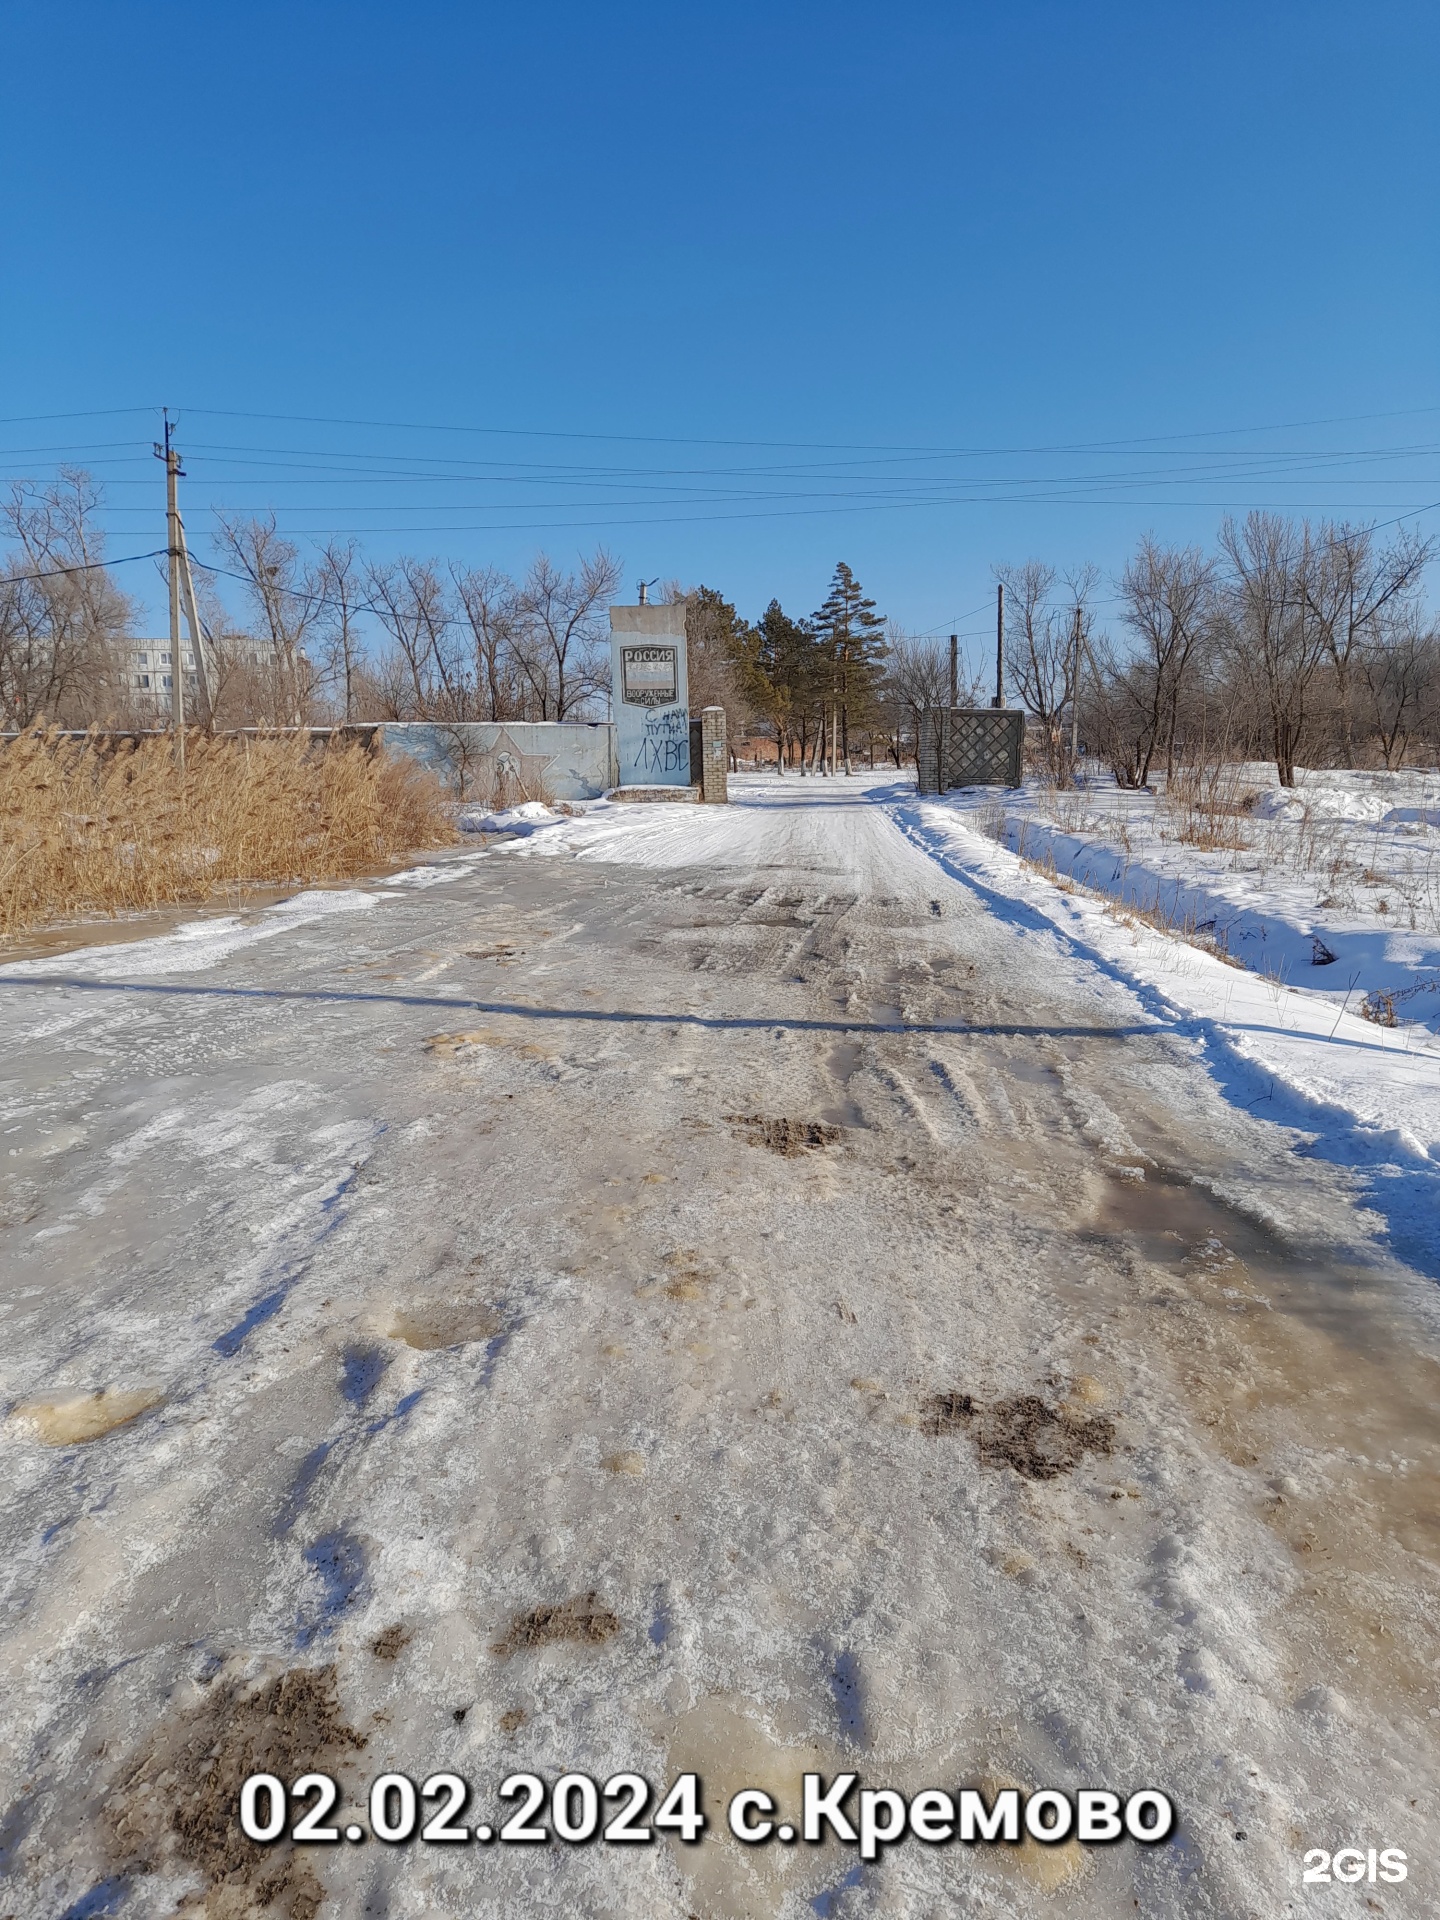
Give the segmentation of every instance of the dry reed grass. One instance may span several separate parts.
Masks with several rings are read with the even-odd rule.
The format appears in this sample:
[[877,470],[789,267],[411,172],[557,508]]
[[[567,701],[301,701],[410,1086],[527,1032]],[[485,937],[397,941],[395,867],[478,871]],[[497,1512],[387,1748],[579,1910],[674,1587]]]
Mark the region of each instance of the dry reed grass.
[[1258,796],[1243,785],[1238,769],[1223,762],[1197,763],[1179,766],[1166,783],[1158,808],[1170,819],[1169,831],[1162,827],[1162,835],[1203,850],[1245,851],[1251,843],[1242,823],[1250,813]]
[[38,729],[0,747],[0,939],[73,915],[135,910],[202,900],[227,887],[339,879],[375,869],[421,846],[432,847],[457,840],[441,789],[433,776],[409,761],[371,754],[358,744],[320,746],[305,735],[239,740],[190,736],[183,770],[167,738],[114,746],[98,734],[79,741]]

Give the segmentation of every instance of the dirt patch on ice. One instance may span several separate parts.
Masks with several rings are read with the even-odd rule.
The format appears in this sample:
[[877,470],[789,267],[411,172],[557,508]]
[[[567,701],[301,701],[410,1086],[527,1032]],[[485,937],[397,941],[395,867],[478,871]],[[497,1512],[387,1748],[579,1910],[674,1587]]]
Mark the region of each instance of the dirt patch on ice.
[[410,1642],[412,1638],[410,1629],[400,1623],[395,1623],[383,1630],[371,1644],[371,1654],[382,1661],[393,1662]]
[[423,1043],[424,1049],[427,1053],[443,1058],[452,1058],[462,1051],[474,1047],[501,1044],[498,1036],[486,1029],[476,1029],[445,1033],[439,1033],[426,1037]]
[[391,1317],[387,1328],[388,1338],[401,1341],[418,1350],[431,1351],[494,1338],[503,1330],[504,1322],[497,1310],[485,1303],[449,1301],[432,1303],[396,1311]]
[[784,1157],[793,1157],[834,1144],[842,1138],[843,1128],[815,1121],[776,1116],[731,1114],[725,1119],[748,1144],[764,1146]]
[[[975,1403],[969,1393],[947,1392],[929,1396],[921,1403],[921,1430],[934,1437],[954,1432],[968,1425],[975,1413]],[[861,1381],[852,1381],[852,1386],[861,1386]]]
[[514,1613],[504,1637],[492,1645],[492,1652],[503,1659],[516,1652],[566,1642],[593,1645],[602,1644],[619,1632],[622,1623],[617,1615],[599,1604],[596,1592],[592,1591],[559,1604],[544,1604]]
[[680,1300],[697,1300],[703,1297],[704,1290],[714,1278],[713,1270],[696,1249],[679,1248],[664,1254],[662,1263],[667,1273],[661,1289],[667,1297]]
[[1036,1394],[1019,1394],[983,1406],[969,1394],[954,1391],[930,1395],[920,1406],[921,1429],[935,1438],[964,1429],[972,1432],[982,1464],[997,1467],[1010,1466],[1029,1480],[1049,1480],[1074,1470],[1085,1453],[1109,1457],[1115,1446],[1114,1421],[1103,1415],[1081,1413],[1071,1406],[1052,1407]]
[[286,1781],[316,1769],[333,1773],[344,1755],[367,1743],[343,1718],[336,1693],[334,1666],[291,1669],[259,1684],[238,1679],[216,1683],[198,1706],[159,1728],[107,1797],[105,1820],[110,1847],[127,1873],[152,1872],[185,1864],[201,1871],[208,1884],[207,1912],[256,1913],[272,1907],[291,1920],[312,1920],[322,1904],[322,1889],[308,1860],[289,1846],[262,1846],[244,1837],[236,1815],[242,1781],[253,1772],[269,1772]]
[[21,1432],[45,1445],[58,1447],[90,1442],[132,1422],[165,1398],[156,1388],[127,1391],[104,1389],[87,1394],[60,1399],[36,1399],[17,1406],[13,1418]]
[[555,1057],[547,1049],[516,1036],[508,1036],[490,1029],[475,1029],[453,1032],[439,1033],[426,1037],[423,1043],[424,1051],[433,1057],[448,1060],[469,1054],[473,1049],[483,1047],[509,1049],[523,1058],[551,1060]]
[[626,1450],[608,1456],[601,1461],[602,1468],[613,1474],[625,1476],[643,1476],[646,1470],[644,1458],[638,1451]]

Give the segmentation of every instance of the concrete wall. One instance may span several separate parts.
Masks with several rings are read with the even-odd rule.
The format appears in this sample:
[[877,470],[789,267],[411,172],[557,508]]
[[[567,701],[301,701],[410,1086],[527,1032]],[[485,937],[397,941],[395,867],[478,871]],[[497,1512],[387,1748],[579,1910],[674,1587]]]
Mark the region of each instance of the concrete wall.
[[609,722],[493,723],[384,722],[373,730],[388,752],[407,754],[436,771],[456,797],[504,806],[546,794],[559,802],[595,798],[617,784],[613,727]]

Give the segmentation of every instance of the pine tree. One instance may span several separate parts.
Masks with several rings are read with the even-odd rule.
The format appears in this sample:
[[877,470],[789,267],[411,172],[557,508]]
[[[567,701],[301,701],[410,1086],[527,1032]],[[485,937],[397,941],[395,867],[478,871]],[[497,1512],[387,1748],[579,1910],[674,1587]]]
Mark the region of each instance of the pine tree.
[[706,705],[719,705],[726,709],[728,731],[737,738],[748,718],[743,671],[749,631],[733,605],[716,590],[702,585],[684,596],[689,698],[692,714],[698,714]]
[[[852,721],[861,725],[871,718],[878,703],[885,653],[885,619],[877,613],[875,600],[867,598],[849,566],[842,561],[837,564],[826,601],[811,619],[817,644],[829,666],[831,682],[828,696],[843,731],[845,772],[850,773],[849,728]],[[835,771],[832,745],[831,772]]]
[[772,600],[755,628],[755,670],[767,690],[766,711],[775,727],[780,768],[783,772],[791,738],[800,740],[800,772],[805,772],[805,756],[817,710],[828,681],[828,669],[817,648],[815,636],[808,623],[791,619],[776,600]]

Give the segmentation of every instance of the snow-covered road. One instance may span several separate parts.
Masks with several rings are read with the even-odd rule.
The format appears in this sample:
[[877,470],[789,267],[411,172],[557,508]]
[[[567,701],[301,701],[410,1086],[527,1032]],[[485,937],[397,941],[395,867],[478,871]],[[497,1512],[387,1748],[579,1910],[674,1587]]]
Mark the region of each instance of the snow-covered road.
[[[380,881],[0,969],[4,1444],[3,1912],[24,1920],[174,1914],[456,1916],[1250,1915],[1437,1911],[1437,1339],[1433,1284],[1398,1262],[1353,1173],[1229,1098],[1204,1041],[1036,912],[1009,914],[904,830],[905,796],[860,779],[742,779],[731,808],[610,807]],[[246,1771],[336,1776],[345,1820],[381,1772],[464,1775],[486,1820],[512,1772],[703,1776],[712,1829],[699,1846],[249,1846],[233,1828],[233,1791]],[[843,1845],[743,1848],[722,1831],[730,1791],[769,1785],[793,1813],[806,1767],[891,1787],[1163,1787],[1182,1823],[1162,1847],[902,1846],[866,1867]],[[1302,1888],[1303,1853],[1403,1848],[1405,1883]]]

